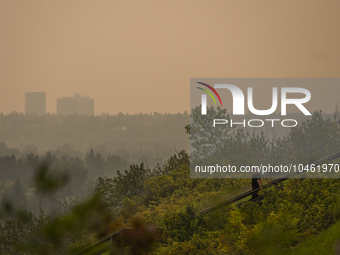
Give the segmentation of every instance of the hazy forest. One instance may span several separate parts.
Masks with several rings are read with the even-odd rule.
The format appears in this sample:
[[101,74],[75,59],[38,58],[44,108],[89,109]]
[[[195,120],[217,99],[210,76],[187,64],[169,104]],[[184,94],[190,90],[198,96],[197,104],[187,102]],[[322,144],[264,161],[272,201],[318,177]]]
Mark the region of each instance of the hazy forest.
[[[114,239],[112,243],[79,254],[259,254],[334,254],[339,247],[340,193],[340,179],[289,179],[281,189],[272,189],[269,193],[260,192],[264,197],[261,204],[246,201],[239,207],[233,205],[199,216],[196,212],[250,189],[251,179],[200,179],[190,178],[190,162],[197,155],[209,157],[213,155],[235,165],[265,163],[301,162],[308,163],[340,150],[340,120],[338,114],[324,115],[320,112],[314,112],[312,117],[289,130],[272,130],[272,137],[263,132],[253,133],[231,128],[216,131],[209,136],[202,136],[201,143],[210,144],[222,135],[229,138],[221,153],[215,146],[203,147],[198,145],[192,159],[189,154],[189,138],[198,136],[197,132],[205,129],[204,122],[197,121],[189,126],[190,120],[186,112],[182,114],[150,114],[85,117],[75,116],[62,117],[54,115],[32,116],[14,113],[0,116],[0,149],[1,211],[0,242],[1,254],[76,254],[97,241],[125,227],[132,227],[131,231],[121,238]],[[226,110],[210,108],[212,115],[228,118]]]
[[187,112],[175,114],[162,114],[158,113],[130,115],[121,113],[116,115],[111,115],[103,114],[100,116],[79,116],[75,115],[63,116],[52,114],[37,116],[33,114],[28,115],[14,112],[7,115],[0,114],[0,125],[1,129],[0,136],[0,156],[10,156],[13,154],[18,158],[25,155],[34,154],[44,155],[49,152],[58,157],[74,157],[83,158],[92,148],[96,153],[100,153],[103,158],[112,155],[120,156],[129,162],[134,163],[147,160],[150,165],[155,165],[162,162],[171,155],[173,154],[174,150],[189,149],[189,143],[182,131],[183,127],[189,123],[189,116]]

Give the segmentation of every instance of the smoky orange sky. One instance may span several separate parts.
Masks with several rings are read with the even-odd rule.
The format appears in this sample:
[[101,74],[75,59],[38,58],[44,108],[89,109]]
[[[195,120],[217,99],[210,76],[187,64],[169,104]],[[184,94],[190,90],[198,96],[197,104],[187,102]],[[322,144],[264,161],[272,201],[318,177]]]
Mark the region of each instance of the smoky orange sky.
[[340,14],[340,1],[216,1],[173,1],[116,1],[112,0],[108,1],[64,1],[2,0],[0,4],[0,111],[6,114],[13,111],[24,112],[24,92],[46,92],[47,112],[56,113],[56,98],[78,93],[95,99],[95,114],[140,113],[161,112],[178,113],[190,108],[190,78],[265,77],[339,77],[340,57],[339,37]]

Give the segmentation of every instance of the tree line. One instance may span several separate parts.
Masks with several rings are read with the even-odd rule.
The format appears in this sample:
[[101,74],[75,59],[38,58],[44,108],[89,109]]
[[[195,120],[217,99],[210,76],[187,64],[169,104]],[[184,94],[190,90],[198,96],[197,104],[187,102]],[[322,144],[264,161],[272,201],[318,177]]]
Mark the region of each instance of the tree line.
[[[233,207],[215,211],[203,216],[196,216],[195,212],[240,193],[250,188],[251,180],[244,178],[207,179],[190,178],[190,155],[184,150],[172,155],[163,165],[150,168],[145,163],[133,164],[121,169],[112,177],[99,176],[94,185],[93,193],[86,201],[73,204],[69,210],[61,214],[48,216],[44,212],[34,217],[30,214],[20,218],[3,220],[0,230],[0,240],[4,253],[33,254],[71,254],[124,227],[134,227],[134,231],[122,238],[116,240],[106,249],[122,254],[192,254],[288,254],[297,249],[301,243],[323,231],[340,219],[339,200],[339,179],[293,179],[285,183],[284,187],[266,194],[261,206],[247,201],[239,208]],[[269,162],[311,162],[339,149],[340,123],[337,116],[330,118],[323,116],[321,112],[314,112],[312,118],[302,123],[296,128],[290,130],[287,136],[272,140],[262,134],[249,133],[236,130],[226,130],[222,138],[218,130],[210,136],[198,136],[197,141],[212,145],[199,152],[200,146],[196,147],[198,155],[220,153],[225,161],[232,160],[237,163],[252,162],[262,159]],[[47,169],[40,164],[34,172],[32,186],[37,197],[43,195],[43,199],[52,198],[63,190],[72,179],[63,175],[64,171],[54,171],[51,164]],[[89,151],[84,162],[86,168],[100,165],[102,157]],[[186,127],[186,131],[193,135],[200,126],[191,125]],[[160,231],[162,236],[155,238],[150,222]],[[9,203],[2,203],[2,217],[9,209]],[[228,146],[219,146],[218,139],[228,142]],[[216,114],[222,115],[226,113],[217,109]]]
[[0,140],[5,143],[0,145],[0,156],[10,156],[13,154],[17,157],[27,154],[44,154],[48,151],[60,157],[63,156],[84,157],[86,153],[91,148],[105,156],[112,154],[119,155],[129,161],[138,162],[142,159],[146,159],[153,164],[162,162],[172,155],[175,149],[189,149],[189,143],[185,135],[182,131],[183,127],[189,122],[189,115],[187,112],[174,114],[162,114],[157,112],[148,114],[136,114],[132,115],[120,113],[116,115],[111,115],[103,114],[100,116],[80,116],[74,115],[66,116],[62,116],[54,114],[48,114],[39,116],[31,114],[13,113],[5,115],[0,113]]

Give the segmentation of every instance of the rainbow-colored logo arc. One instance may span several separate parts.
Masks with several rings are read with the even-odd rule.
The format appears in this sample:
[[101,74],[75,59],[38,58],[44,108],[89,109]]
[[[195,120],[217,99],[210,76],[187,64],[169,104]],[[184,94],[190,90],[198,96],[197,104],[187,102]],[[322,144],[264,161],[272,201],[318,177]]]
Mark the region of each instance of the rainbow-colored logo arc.
[[[205,86],[215,93],[215,94],[218,98],[221,105],[222,107],[222,102],[220,97],[216,90],[211,86],[207,84],[201,82],[197,82],[197,83]],[[216,107],[217,105],[216,101],[214,97],[211,93],[211,92],[205,89],[200,87],[195,87],[204,91],[208,94],[210,95],[210,96],[213,100],[215,104]]]

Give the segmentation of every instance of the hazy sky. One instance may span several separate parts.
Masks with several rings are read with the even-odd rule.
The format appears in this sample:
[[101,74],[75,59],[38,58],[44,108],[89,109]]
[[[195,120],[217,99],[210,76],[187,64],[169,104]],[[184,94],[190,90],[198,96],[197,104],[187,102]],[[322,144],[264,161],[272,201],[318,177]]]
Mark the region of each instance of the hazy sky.
[[107,113],[114,114],[119,113],[182,112],[190,107],[189,91],[190,78],[209,77],[339,77],[340,57],[340,14],[340,1],[236,1],[232,0],[212,1],[173,1],[113,1],[96,1],[63,1],[1,0],[0,7],[0,112],[7,113],[13,111],[24,112],[24,92],[47,92],[47,112],[56,113],[56,98],[78,93],[95,99],[95,114]]

